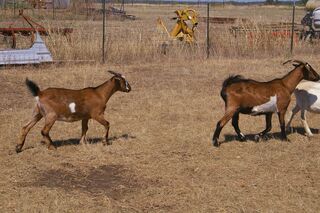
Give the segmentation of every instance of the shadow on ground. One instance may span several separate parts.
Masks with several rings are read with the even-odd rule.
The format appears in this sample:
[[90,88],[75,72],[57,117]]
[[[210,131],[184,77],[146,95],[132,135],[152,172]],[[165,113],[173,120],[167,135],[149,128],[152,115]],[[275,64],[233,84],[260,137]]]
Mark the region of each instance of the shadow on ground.
[[[78,145],[80,141],[80,138],[70,138],[72,139],[62,140],[57,140],[53,142],[56,147],[71,145]],[[109,142],[113,142],[122,139],[127,140],[131,139],[135,139],[137,137],[127,134],[123,134],[119,136],[114,136],[109,138],[108,140]],[[104,138],[100,137],[95,137],[97,138],[87,138],[88,144],[93,144],[100,143],[104,141]]]
[[[292,134],[297,133],[301,135],[305,135],[306,133],[303,127],[291,127],[291,133],[288,134]],[[319,129],[311,128],[310,129],[313,134],[318,134],[320,133]]]
[[[240,141],[243,142],[257,142],[264,141],[266,142],[271,139],[281,140],[281,132],[276,132],[274,133],[267,133],[264,137],[260,137],[258,141],[256,137],[258,135],[256,134],[249,134],[245,135],[246,139],[246,141]],[[228,134],[224,134],[225,140],[221,142],[224,143],[226,143],[238,141],[239,143],[239,137],[236,135]],[[303,127],[292,127],[292,128],[291,132],[287,132],[287,135],[293,134],[297,133],[301,135],[305,135],[305,131]],[[314,134],[319,134],[319,129],[310,128],[311,132]]]
[[94,196],[101,194],[104,194],[113,199],[119,200],[129,194],[137,192],[145,187],[147,187],[148,181],[142,180],[138,178],[122,165],[103,165],[96,168],[90,168],[86,172],[69,163],[61,163],[62,168],[43,171],[39,173],[33,182],[25,182],[18,184],[23,187],[37,187],[60,188],[66,191],[79,191],[88,193]]
[[[256,134],[249,134],[245,135],[246,141],[240,141],[241,142],[248,142],[252,141],[254,142],[267,141],[271,139],[281,139],[281,133],[279,132],[275,132],[277,133],[267,133],[264,137],[260,137],[258,141],[256,137],[258,135]],[[225,139],[225,140],[221,142],[223,143],[236,142],[240,142],[239,141],[238,135],[226,134],[224,135]]]

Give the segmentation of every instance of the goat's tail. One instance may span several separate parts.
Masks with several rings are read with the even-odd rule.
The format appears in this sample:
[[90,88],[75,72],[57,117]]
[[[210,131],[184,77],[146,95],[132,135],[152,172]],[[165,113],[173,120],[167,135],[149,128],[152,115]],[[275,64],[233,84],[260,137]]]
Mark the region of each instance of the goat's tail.
[[26,77],[26,81],[25,82],[29,90],[32,94],[34,96],[38,96],[38,95],[40,91],[40,89],[37,84],[27,78]]
[[226,90],[227,87],[234,83],[242,81],[244,79],[243,76],[239,75],[232,75],[230,76],[226,79],[224,80],[220,94],[223,100],[226,102],[227,97]]

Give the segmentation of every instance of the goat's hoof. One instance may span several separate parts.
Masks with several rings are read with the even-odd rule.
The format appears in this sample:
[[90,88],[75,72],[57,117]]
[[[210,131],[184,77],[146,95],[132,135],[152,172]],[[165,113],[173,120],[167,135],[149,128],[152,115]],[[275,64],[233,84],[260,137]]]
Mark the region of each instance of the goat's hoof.
[[289,140],[287,137],[280,139],[284,142],[291,142],[290,139]]
[[81,140],[80,139],[79,144],[83,145],[87,145],[88,144],[87,140]]
[[246,142],[247,141],[245,136],[241,135],[240,137],[239,135],[239,141],[242,142]]
[[110,141],[105,141],[107,142],[103,142],[104,147],[106,145],[112,145],[112,142]]
[[260,135],[260,138],[264,141],[266,142],[267,141],[271,138],[267,136],[267,134],[263,135]]
[[218,147],[220,146],[220,144],[217,139],[213,139],[212,142],[213,146]]
[[308,141],[311,141],[313,136],[313,134],[309,135],[311,134],[307,134]]
[[16,153],[20,153],[22,150],[22,146],[23,145],[20,144],[16,145],[16,149],[15,147]]
[[286,130],[287,133],[293,133],[294,132],[294,128],[292,127],[287,127]]
[[50,150],[56,150],[57,148],[53,145],[49,145],[48,148]]
[[256,143],[260,141],[260,134],[259,136],[258,134],[254,136],[254,140]]

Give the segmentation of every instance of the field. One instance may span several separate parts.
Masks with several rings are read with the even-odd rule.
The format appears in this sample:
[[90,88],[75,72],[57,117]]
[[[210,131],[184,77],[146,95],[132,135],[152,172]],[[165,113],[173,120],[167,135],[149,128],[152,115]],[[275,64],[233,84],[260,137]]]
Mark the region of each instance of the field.
[[[318,44],[298,43],[293,57],[285,51],[289,46],[287,41],[280,41],[282,46],[278,47],[279,43],[272,43],[264,48],[254,50],[249,54],[242,54],[246,45],[234,47],[231,42],[229,48],[213,43],[221,50],[207,60],[201,46],[192,52],[185,48],[179,48],[165,56],[159,54],[155,40],[157,34],[151,31],[151,39],[143,40],[151,30],[155,14],[171,15],[172,6],[153,7],[149,5],[135,5],[127,8],[129,14],[138,14],[140,19],[131,23],[138,28],[131,30],[124,27],[126,22],[110,22],[115,26],[110,33],[107,64],[99,64],[99,41],[90,39],[100,35],[96,30],[91,34],[85,31],[74,32],[74,43],[72,47],[57,37],[46,39],[55,58],[63,60],[98,59],[93,63],[68,63],[34,66],[0,67],[1,96],[0,109],[0,142],[0,212],[320,212],[320,154],[318,127],[320,123],[319,117],[307,114],[308,122],[315,135],[311,140],[306,137],[298,114],[293,122],[295,131],[288,136],[291,142],[280,142],[279,137],[279,127],[277,115],[273,116],[273,127],[268,141],[253,142],[253,135],[265,127],[264,117],[240,116],[240,127],[247,136],[248,142],[239,142],[230,122],[222,131],[220,139],[223,143],[220,148],[214,148],[210,142],[216,123],[224,114],[224,104],[220,96],[221,83],[231,74],[239,74],[261,81],[281,77],[293,68],[290,64],[283,66],[282,62],[292,57],[308,61],[316,70],[320,70]],[[108,101],[105,116],[111,125],[109,137],[113,144],[109,146],[102,146],[104,128],[96,122],[90,121],[88,134],[91,144],[79,145],[81,122],[70,123],[56,122],[50,133],[57,147],[55,152],[40,143],[43,119],[30,132],[22,152],[16,155],[14,148],[19,138],[20,129],[31,117],[34,100],[23,83],[26,77],[38,83],[41,89],[51,87],[80,88],[99,85],[111,77],[107,69],[119,71],[124,74],[131,85],[132,91],[127,94],[118,92]],[[288,8],[251,7],[217,8],[216,14],[229,16],[229,12],[235,8],[238,17],[260,18],[273,17],[274,21],[280,21],[282,11],[291,12]],[[99,26],[101,22],[86,20],[71,23],[75,26]],[[146,28],[140,27],[144,20],[148,23]],[[298,17],[303,16],[303,10],[298,10]],[[117,37],[114,32],[127,32]],[[289,108],[294,104],[294,99]]]

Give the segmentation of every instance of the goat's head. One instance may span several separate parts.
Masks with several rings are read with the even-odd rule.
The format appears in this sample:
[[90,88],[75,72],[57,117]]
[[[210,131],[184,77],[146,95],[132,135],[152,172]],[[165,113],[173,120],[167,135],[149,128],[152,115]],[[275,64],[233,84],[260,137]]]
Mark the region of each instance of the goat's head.
[[303,73],[303,79],[310,81],[319,81],[320,79],[320,77],[318,73],[313,69],[311,65],[306,62],[299,60],[289,60],[283,63],[284,64],[285,64],[289,62],[293,62],[293,66],[294,66],[301,69]]
[[126,92],[127,92],[127,93],[131,91],[131,87],[130,85],[123,75],[119,73],[109,70],[107,71],[115,76],[113,77],[118,85],[119,87],[119,91]]

